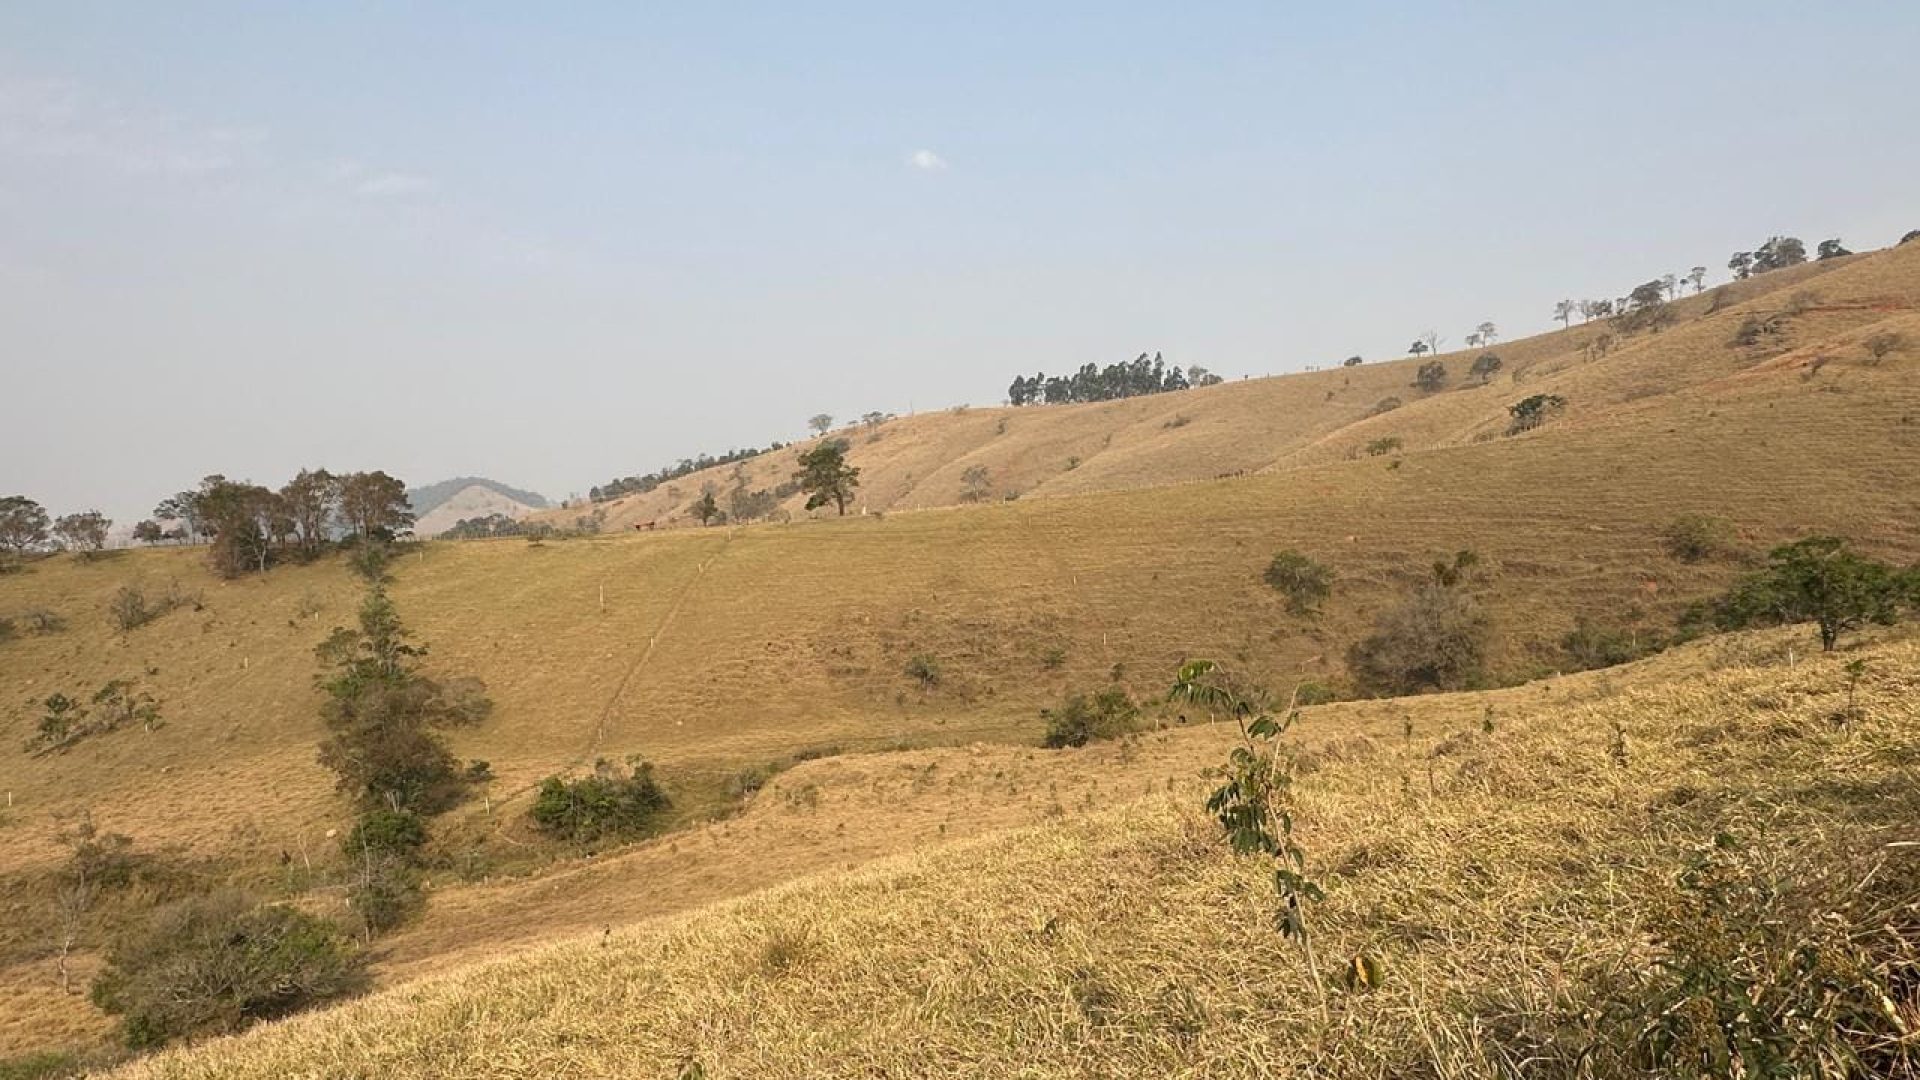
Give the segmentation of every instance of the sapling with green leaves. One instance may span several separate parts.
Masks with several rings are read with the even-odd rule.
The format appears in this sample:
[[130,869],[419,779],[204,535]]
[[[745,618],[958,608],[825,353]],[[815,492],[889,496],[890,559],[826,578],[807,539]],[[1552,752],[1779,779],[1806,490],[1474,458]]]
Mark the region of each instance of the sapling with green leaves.
[[1192,660],[1179,668],[1169,699],[1233,717],[1243,738],[1221,769],[1222,784],[1209,795],[1206,806],[1220,824],[1235,853],[1260,856],[1273,864],[1272,880],[1278,901],[1275,925],[1283,937],[1299,942],[1319,1000],[1323,1022],[1327,1019],[1326,995],[1313,951],[1307,916],[1308,905],[1324,898],[1323,889],[1307,876],[1305,851],[1294,837],[1293,794],[1294,762],[1281,740],[1297,718],[1297,690],[1284,709],[1274,710],[1264,689],[1246,687],[1210,660]]

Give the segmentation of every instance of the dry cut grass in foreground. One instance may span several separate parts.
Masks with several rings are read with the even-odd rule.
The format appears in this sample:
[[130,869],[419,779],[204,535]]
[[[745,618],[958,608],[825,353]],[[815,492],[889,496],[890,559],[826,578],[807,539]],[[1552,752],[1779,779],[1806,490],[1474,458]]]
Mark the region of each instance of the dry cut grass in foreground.
[[[1461,1076],[1647,1076],[1631,1050],[1662,1014],[1699,1021],[1717,1000],[1710,991],[1686,992],[1662,964],[1755,979],[1762,1005],[1780,988],[1815,1011],[1774,1010],[1785,1039],[1820,1037],[1817,1004],[1869,999],[1882,1031],[1915,1030],[1920,849],[1912,846],[1920,803],[1920,643],[1860,649],[1867,670],[1849,715],[1844,655],[1775,668],[1731,668],[1582,701],[1498,708],[1491,733],[1479,725],[1332,740],[1303,753],[1299,834],[1329,895],[1311,916],[1331,989],[1325,1024],[1298,951],[1272,931],[1259,866],[1230,856],[1189,795],[1152,795],[1108,811],[954,845],[419,981],[340,1008],[131,1065],[122,1077],[1193,1075]],[[1363,952],[1385,962],[1385,983],[1371,992],[1341,989],[1337,965]],[[1679,1050],[1715,1073],[1711,1041],[1681,1024]],[[1912,1073],[1912,1043],[1865,1066],[1882,1074]]]

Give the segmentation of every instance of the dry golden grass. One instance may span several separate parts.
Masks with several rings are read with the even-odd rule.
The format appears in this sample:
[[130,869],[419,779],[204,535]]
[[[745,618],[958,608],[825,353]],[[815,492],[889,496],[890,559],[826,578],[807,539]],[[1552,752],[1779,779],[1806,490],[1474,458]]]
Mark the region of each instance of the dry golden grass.
[[[1920,746],[1920,646],[1906,640],[1858,650],[1868,667],[1859,720],[1838,727],[1848,655],[1781,664],[1788,640],[1779,633],[1699,646],[1623,678],[1495,694],[1496,731],[1479,731],[1479,695],[1395,703],[1416,718],[1413,738],[1350,722],[1355,705],[1309,717],[1299,832],[1329,898],[1312,912],[1321,962],[1330,968],[1363,951],[1386,960],[1386,984],[1370,993],[1333,988],[1324,1027],[1300,953],[1267,926],[1268,892],[1257,864],[1231,856],[1196,810],[1200,781],[1184,767],[1218,756],[1217,729],[1151,736],[1127,756],[1111,746],[1048,758],[1103,785],[1089,812],[831,874],[414,981],[355,1003],[148,1059],[115,1074],[133,1078],[595,1076],[747,1076],[1266,1076],[1306,1071],[1325,1076],[1579,1075],[1574,1043],[1554,1044],[1555,1021],[1577,1014],[1587,985],[1650,959],[1642,924],[1672,892],[1681,861],[1721,830],[1782,848],[1816,837],[1880,846],[1886,860],[1909,859],[1915,794],[1905,770]],[[991,790],[984,758],[1019,759],[1021,751],[957,750],[923,759],[972,776],[948,787]],[[835,815],[867,779],[816,775],[825,792],[818,808],[773,813]],[[1920,1001],[1895,1006],[1920,1023]]]
[[[1713,295],[1685,300],[1680,325],[1587,356],[1597,325],[1496,346],[1508,365],[1493,384],[1420,397],[1407,360],[1101,405],[938,414],[899,420],[854,441],[872,505],[928,510],[774,525],[619,534],[531,545],[518,540],[430,545],[396,568],[395,600],[441,672],[481,674],[499,705],[487,724],[454,734],[456,753],[493,763],[492,805],[463,807],[438,828],[517,873],[544,856],[521,820],[529,788],[549,773],[635,753],[653,759],[692,817],[715,807],[729,773],[809,748],[872,749],[1034,740],[1040,707],[1114,679],[1151,694],[1182,658],[1211,654],[1273,681],[1341,679],[1343,651],[1437,554],[1472,546],[1491,568],[1483,590],[1500,632],[1495,664],[1504,675],[1550,673],[1560,662],[1554,643],[1578,614],[1619,621],[1632,608],[1653,628],[1739,571],[1732,561],[1683,566],[1661,552],[1658,528],[1685,512],[1728,518],[1748,552],[1808,532],[1843,533],[1883,559],[1920,559],[1920,346],[1871,364],[1860,342],[1890,328],[1920,343],[1920,245],[1731,285],[1719,312]],[[286,854],[326,870],[349,812],[312,756],[320,734],[312,646],[351,617],[361,591],[336,560],[221,584],[206,574],[197,551],[160,549],[85,563],[61,556],[0,579],[0,617],[45,608],[68,618],[65,633],[0,642],[0,875],[0,1054],[98,1033],[102,1022],[84,1002],[51,989],[41,880],[56,858],[55,823],[83,808],[141,845],[257,874]],[[391,971],[414,972],[559,929],[590,927],[600,906],[637,918],[938,838],[1027,823],[1041,804],[974,798],[972,816],[859,839],[812,837],[805,853],[765,839],[747,855],[662,861],[631,907],[586,886],[573,869],[525,883],[444,885],[427,920],[395,942]],[[21,753],[47,693],[88,693],[111,678],[134,678],[160,699],[165,727],[103,736],[43,759]],[[1258,574],[1278,548],[1298,547],[1335,569],[1335,594],[1320,620],[1290,618]],[[123,635],[105,616],[114,589],[134,581],[160,593],[173,581],[204,600]],[[1799,292],[1816,292],[1773,349],[1736,350],[1729,340],[1747,314],[1782,311]],[[1534,391],[1566,395],[1567,415],[1521,438],[1482,438],[1504,428],[1507,404]],[[971,462],[1036,498],[946,509]],[[940,662],[943,683],[925,692],[902,669],[922,652]],[[1404,438],[1405,452],[1371,459],[1354,453],[1383,434]],[[683,838],[722,851],[734,821]],[[763,487],[790,467],[783,459],[746,464]],[[615,509],[615,522],[672,511],[634,502]],[[1383,417],[1365,414],[1389,393],[1408,403]],[[1468,355],[1444,358],[1463,381]]]
[[[1532,393],[1556,393],[1568,399],[1570,421],[1605,419],[1638,402],[1632,413],[1663,412],[1668,420],[1699,414],[1699,391],[1712,398],[1764,356],[1787,350],[1780,363],[1798,367],[1821,355],[1834,362],[1825,374],[1845,392],[1872,382],[1849,374],[1866,359],[1859,342],[1874,331],[1911,323],[1920,301],[1920,255],[1909,247],[1778,271],[1678,300],[1676,328],[1657,334],[1624,335],[1600,322],[1438,357],[1450,371],[1449,389],[1429,395],[1411,385],[1420,360],[1407,358],[1294,375],[1255,379],[1174,394],[1087,405],[949,410],[896,419],[874,429],[854,425],[830,435],[850,442],[850,460],[864,470],[857,503],[862,512],[949,506],[961,501],[963,473],[984,465],[992,478],[991,500],[1125,490],[1322,465],[1355,457],[1374,438],[1398,437],[1409,452],[1461,446],[1505,431],[1508,406]],[[789,478],[802,446],[686,476],[660,489],[605,503],[606,528],[621,532],[638,523],[693,526],[690,508],[709,485],[723,494],[740,484],[766,490]],[[1728,343],[1742,320],[1802,308],[1766,350],[1734,349]],[[1485,350],[1499,354],[1505,367],[1485,386],[1468,374],[1473,359]],[[574,507],[533,516],[569,527],[584,511]],[[810,517],[798,495],[783,506],[794,517]],[[1402,407],[1374,416],[1376,406],[1393,397]],[[1588,350],[1602,336],[1614,341],[1604,355]]]

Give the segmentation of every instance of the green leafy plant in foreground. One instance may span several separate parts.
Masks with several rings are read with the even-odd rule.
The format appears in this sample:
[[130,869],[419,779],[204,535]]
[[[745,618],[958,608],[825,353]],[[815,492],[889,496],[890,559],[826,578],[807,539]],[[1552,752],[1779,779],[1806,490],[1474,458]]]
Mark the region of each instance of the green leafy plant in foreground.
[[1272,863],[1272,880],[1278,902],[1275,920],[1282,937],[1299,942],[1319,999],[1323,1022],[1326,1018],[1326,994],[1314,956],[1308,921],[1308,905],[1324,899],[1323,889],[1306,875],[1305,851],[1295,838],[1292,796],[1294,763],[1281,740],[1297,718],[1297,696],[1282,710],[1273,710],[1265,692],[1240,686],[1212,660],[1192,660],[1180,667],[1169,699],[1233,717],[1239,728],[1243,743],[1233,749],[1221,771],[1222,784],[1210,794],[1205,807],[1220,824],[1231,847],[1237,854],[1258,856]]

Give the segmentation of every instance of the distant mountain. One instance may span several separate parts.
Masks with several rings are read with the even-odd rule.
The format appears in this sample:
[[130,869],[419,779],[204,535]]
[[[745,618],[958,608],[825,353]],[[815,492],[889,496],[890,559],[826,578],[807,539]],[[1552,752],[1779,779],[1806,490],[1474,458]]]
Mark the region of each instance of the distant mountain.
[[459,477],[408,490],[407,496],[416,519],[415,534],[424,537],[436,536],[465,519],[499,513],[517,519],[537,510],[546,509],[552,505],[544,496],[479,477]]

